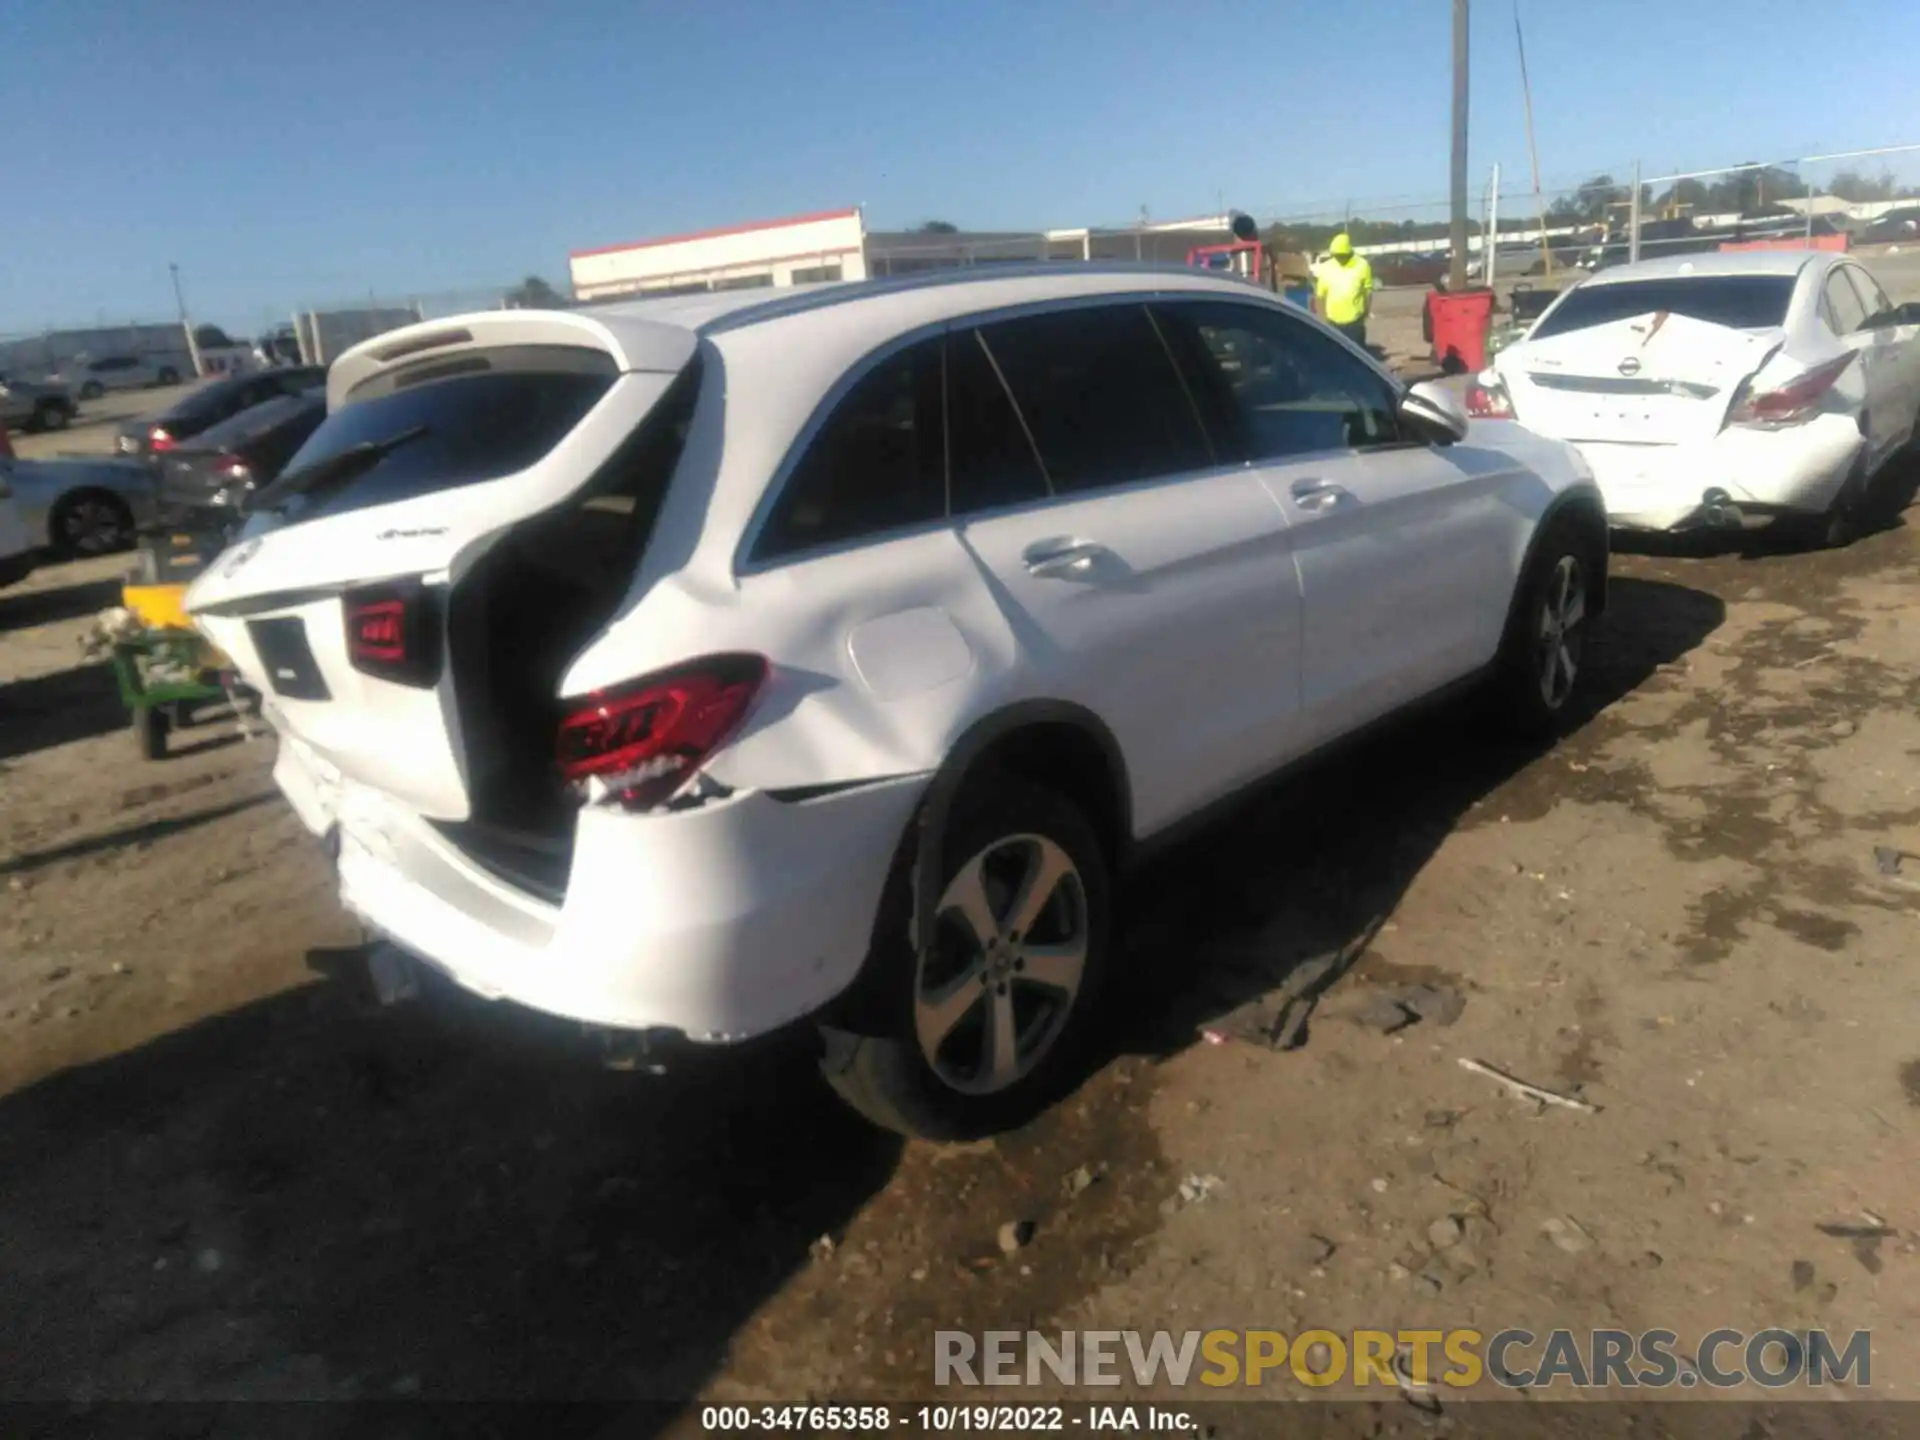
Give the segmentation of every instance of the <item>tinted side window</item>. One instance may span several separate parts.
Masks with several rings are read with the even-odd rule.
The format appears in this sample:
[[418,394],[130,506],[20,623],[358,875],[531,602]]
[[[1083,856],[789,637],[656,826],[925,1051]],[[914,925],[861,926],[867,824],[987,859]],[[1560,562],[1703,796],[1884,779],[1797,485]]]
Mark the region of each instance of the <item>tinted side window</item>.
[[1043,498],[1049,494],[1047,479],[1012,402],[976,331],[956,332],[948,341],[946,358],[947,435],[951,513],[960,516]]
[[1841,268],[1830,273],[1825,285],[1825,296],[1828,322],[1835,334],[1844,335],[1852,333],[1860,328],[1865,318],[1865,310],[1856,292]]
[[1227,401],[1242,452],[1251,460],[1268,460],[1321,451],[1398,444],[1397,394],[1385,380],[1330,338],[1303,322],[1269,308],[1213,302],[1171,303],[1159,311],[1169,331],[1188,326],[1198,343],[1183,347],[1211,370],[1201,381]]
[[1072,493],[1205,468],[1213,464],[1213,452],[1169,353],[1144,306],[1133,304],[1058,312],[999,322],[980,331],[1023,415],[1055,493]]
[[941,412],[941,339],[935,338],[905,348],[880,361],[853,384],[810,440],[784,486],[755,547],[754,559],[764,560],[940,520],[945,514],[944,439]]

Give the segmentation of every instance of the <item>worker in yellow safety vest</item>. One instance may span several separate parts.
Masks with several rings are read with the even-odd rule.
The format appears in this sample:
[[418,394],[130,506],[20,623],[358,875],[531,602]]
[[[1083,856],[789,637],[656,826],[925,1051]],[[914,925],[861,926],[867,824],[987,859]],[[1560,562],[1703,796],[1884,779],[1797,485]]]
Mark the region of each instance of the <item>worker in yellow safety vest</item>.
[[1341,233],[1333,237],[1328,254],[1314,266],[1315,294],[1321,316],[1359,346],[1366,346],[1366,321],[1370,310],[1373,287],[1373,276],[1368,260],[1355,254],[1349,234]]

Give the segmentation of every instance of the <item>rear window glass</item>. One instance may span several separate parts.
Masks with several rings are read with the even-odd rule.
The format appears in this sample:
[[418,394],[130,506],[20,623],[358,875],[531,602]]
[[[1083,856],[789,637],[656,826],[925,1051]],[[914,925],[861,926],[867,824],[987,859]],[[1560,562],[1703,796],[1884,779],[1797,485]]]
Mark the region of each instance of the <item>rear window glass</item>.
[[238,445],[266,431],[285,425],[295,417],[310,412],[324,413],[324,398],[316,396],[278,396],[242,411],[205,431],[196,441],[196,447],[214,449],[229,445]]
[[[516,474],[541,460],[571,431],[612,385],[618,373],[610,356],[578,347],[515,347],[419,364],[369,383],[380,392],[335,410],[289,463],[280,483],[296,482],[300,473],[341,462],[348,452],[366,446],[371,458],[325,479],[311,491],[290,496],[282,511],[288,519],[305,519],[410,499]],[[379,447],[394,442],[391,451],[374,456]]]
[[1797,277],[1790,275],[1726,275],[1680,277],[1581,285],[1569,293],[1535,328],[1529,338],[1541,339],[1655,312],[1680,314],[1696,320],[1743,329],[1769,328],[1783,324]]

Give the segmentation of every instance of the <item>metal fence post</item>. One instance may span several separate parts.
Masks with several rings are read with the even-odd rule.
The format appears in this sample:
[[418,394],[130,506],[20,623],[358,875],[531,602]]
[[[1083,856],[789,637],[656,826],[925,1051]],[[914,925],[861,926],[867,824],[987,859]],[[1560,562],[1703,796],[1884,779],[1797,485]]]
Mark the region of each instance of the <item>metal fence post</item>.
[[1641,169],[1640,162],[1636,160],[1633,167],[1632,186],[1629,203],[1629,262],[1637,262],[1641,257]]
[[1500,168],[1496,161],[1492,168],[1488,213],[1488,225],[1482,241],[1485,249],[1485,283],[1490,289],[1495,285],[1497,264],[1498,238],[1498,219]]

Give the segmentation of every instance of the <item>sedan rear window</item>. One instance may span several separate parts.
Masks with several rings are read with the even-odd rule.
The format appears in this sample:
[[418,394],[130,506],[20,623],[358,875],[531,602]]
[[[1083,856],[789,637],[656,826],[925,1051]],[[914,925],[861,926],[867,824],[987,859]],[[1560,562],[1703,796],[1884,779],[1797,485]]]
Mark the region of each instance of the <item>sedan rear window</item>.
[[1542,339],[1650,313],[1665,312],[1740,329],[1761,329],[1782,325],[1797,279],[1793,275],[1708,275],[1582,285],[1571,291],[1532,331],[1529,339]]
[[[423,363],[380,376],[368,386],[378,392],[335,410],[289,463],[273,490],[283,492],[286,519],[309,519],[409,499],[515,474],[540,461],[571,431],[613,384],[618,369],[606,353],[579,347],[507,347]],[[318,478],[308,489],[302,481],[309,473]]]

